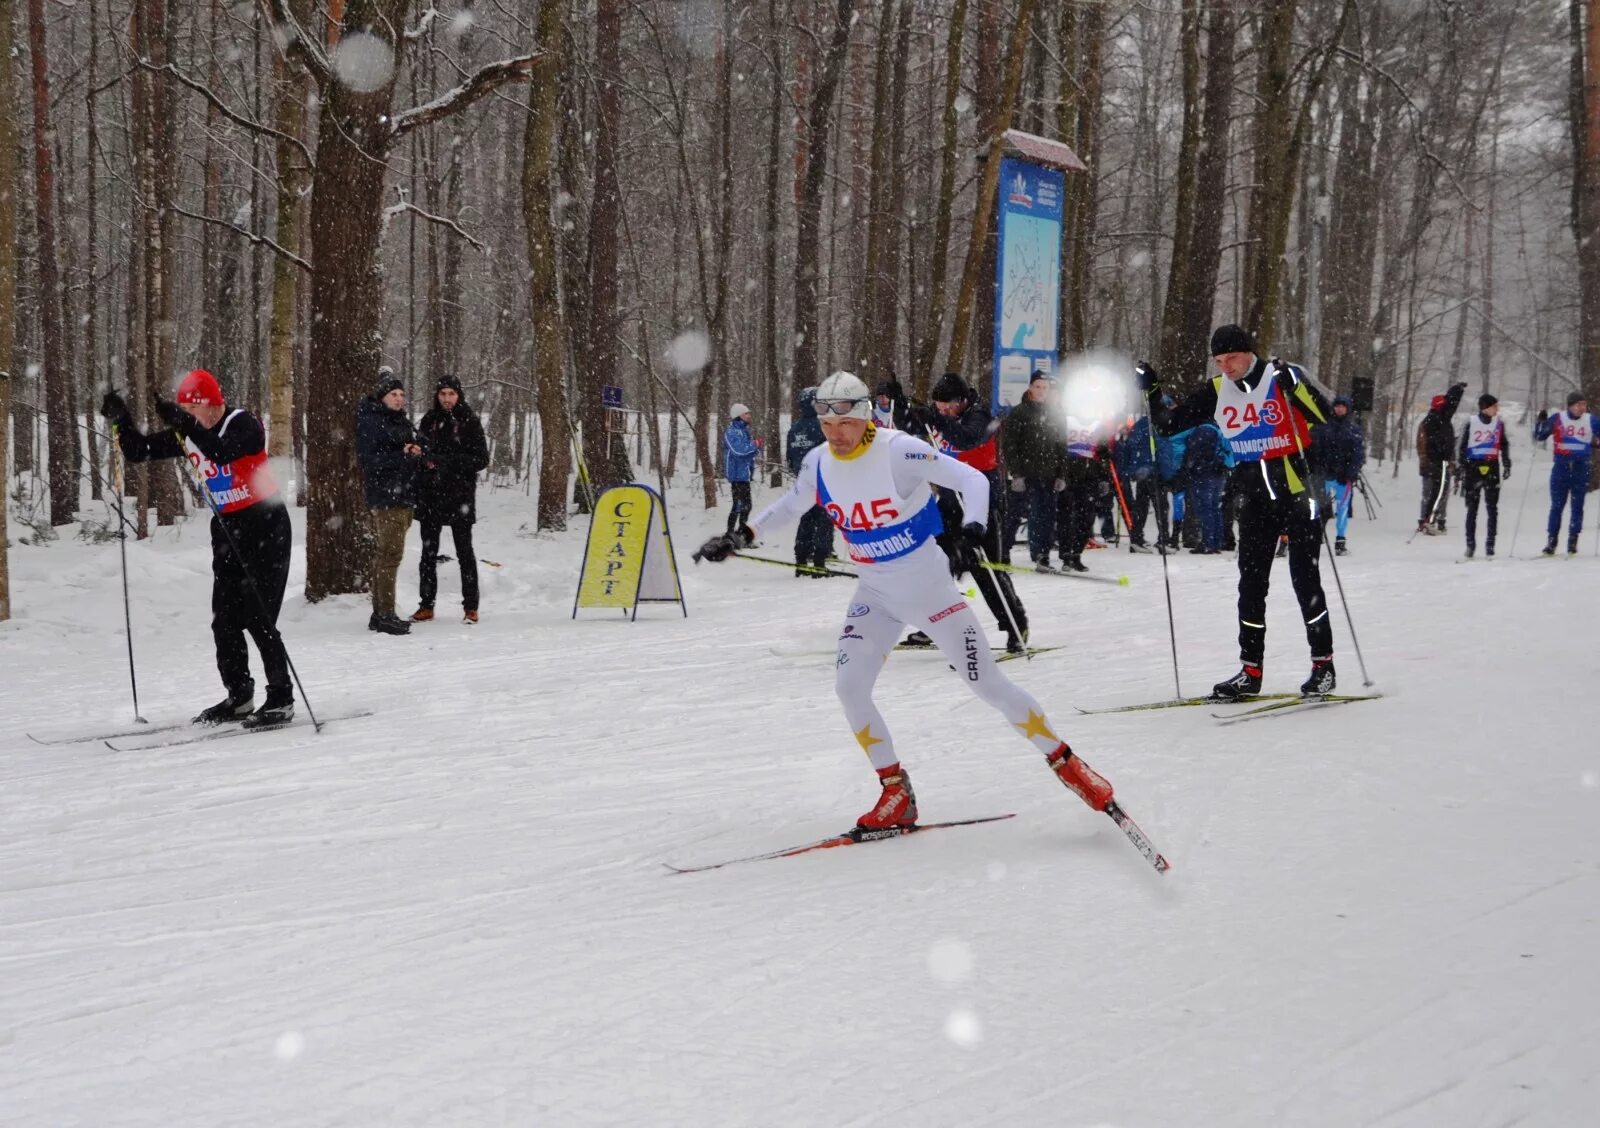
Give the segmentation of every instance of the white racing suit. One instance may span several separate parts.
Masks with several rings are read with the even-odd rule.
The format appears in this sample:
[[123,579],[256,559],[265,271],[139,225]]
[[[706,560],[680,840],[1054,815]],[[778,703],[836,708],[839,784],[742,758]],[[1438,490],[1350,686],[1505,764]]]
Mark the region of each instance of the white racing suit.
[[835,683],[850,729],[876,770],[892,766],[899,761],[889,729],[872,699],[872,691],[886,658],[909,625],[924,631],[978,697],[999,711],[1017,732],[1047,756],[1061,745],[1036,699],[1001,673],[977,617],[952,581],[946,556],[933,540],[943,527],[931,484],[953,489],[960,495],[963,521],[983,523],[988,515],[988,482],[981,473],[902,432],[868,427],[861,446],[847,456],[836,456],[826,444],[807,453],[793,487],[754,518],[750,524],[761,532],[795,519],[820,504],[840,531],[861,574],[839,634]]

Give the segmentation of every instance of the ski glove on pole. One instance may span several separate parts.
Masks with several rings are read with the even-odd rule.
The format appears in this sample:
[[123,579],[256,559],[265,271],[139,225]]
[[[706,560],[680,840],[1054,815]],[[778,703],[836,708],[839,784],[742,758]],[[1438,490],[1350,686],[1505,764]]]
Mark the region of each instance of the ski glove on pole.
[[738,550],[747,547],[752,543],[744,529],[738,529],[709,539],[697,550],[692,555],[693,562],[698,563],[703,559],[713,562],[720,562],[735,554]]

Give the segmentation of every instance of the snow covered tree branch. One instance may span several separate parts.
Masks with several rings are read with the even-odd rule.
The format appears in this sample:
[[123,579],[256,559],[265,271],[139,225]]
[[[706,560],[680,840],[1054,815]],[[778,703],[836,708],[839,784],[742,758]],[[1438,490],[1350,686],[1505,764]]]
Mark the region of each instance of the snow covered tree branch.
[[426,103],[401,112],[393,117],[390,130],[391,143],[412,130],[446,118],[470,106],[503,85],[527,79],[540,53],[536,52],[485,65],[468,77],[466,81]]

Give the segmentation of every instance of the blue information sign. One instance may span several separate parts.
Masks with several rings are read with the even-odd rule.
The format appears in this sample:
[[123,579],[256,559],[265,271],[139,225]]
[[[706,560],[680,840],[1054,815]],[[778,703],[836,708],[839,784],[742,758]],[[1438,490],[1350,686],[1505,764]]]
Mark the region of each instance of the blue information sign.
[[1064,179],[1062,172],[1009,157],[1002,158],[998,202],[997,272],[995,290],[993,408],[997,411],[1020,403],[1034,369],[1054,370],[1059,352],[1059,297]]
[[623,405],[623,388],[619,386],[602,385],[602,406],[606,408],[614,408],[621,409]]

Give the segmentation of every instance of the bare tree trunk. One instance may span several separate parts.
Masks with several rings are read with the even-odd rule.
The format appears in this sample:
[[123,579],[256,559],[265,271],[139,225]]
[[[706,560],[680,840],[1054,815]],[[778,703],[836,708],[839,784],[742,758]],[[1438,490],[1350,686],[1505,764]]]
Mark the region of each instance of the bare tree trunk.
[[17,205],[21,187],[17,158],[18,139],[15,108],[14,40],[15,0],[0,0],[0,623],[11,618],[8,557],[7,512],[10,482],[8,440],[11,423],[11,372],[17,289]]
[[1200,0],[1182,0],[1180,39],[1182,106],[1180,141],[1175,185],[1174,232],[1167,287],[1156,354],[1158,367],[1170,377],[1181,376],[1176,370],[1183,330],[1181,313],[1186,300],[1185,279],[1192,269],[1191,244],[1195,219],[1195,171],[1202,139],[1201,111]]
[[1207,23],[1204,98],[1198,146],[1195,155],[1194,215],[1188,239],[1187,260],[1182,275],[1173,279],[1177,299],[1169,292],[1167,305],[1173,312],[1172,353],[1163,353],[1163,364],[1180,379],[1201,377],[1206,372],[1211,317],[1221,260],[1221,232],[1227,205],[1227,178],[1237,22],[1232,0],[1211,0]]
[[1068,308],[1064,327],[1069,348],[1081,349],[1088,344],[1088,305],[1099,179],[1099,125],[1103,98],[1102,59],[1105,24],[1104,0],[1093,0],[1084,6],[1078,29],[1082,90],[1077,102],[1075,121],[1075,149],[1088,168],[1086,172],[1068,181],[1065,215],[1072,220],[1066,232],[1071,250],[1068,284],[1062,288]]
[[[306,131],[304,104],[308,87],[302,71],[275,51],[273,61],[276,143],[276,242],[291,253],[300,253],[299,233],[303,194],[308,168],[295,142],[304,138]],[[271,313],[268,341],[269,452],[272,457],[287,457],[293,453],[292,417],[296,409],[295,389],[294,338],[297,325],[298,268],[282,255],[273,255]],[[294,6],[296,18],[303,21],[309,17],[309,2],[297,0]]]
[[[766,46],[771,80],[769,112],[762,254],[763,287],[761,321],[761,359],[763,394],[762,430],[768,449],[776,454],[779,449],[779,419],[784,399],[778,345],[778,247],[781,233],[780,188],[782,157],[782,123],[785,103],[784,92],[783,48],[779,35],[777,0],[768,0]],[[781,471],[775,465],[768,483],[775,487],[781,484]],[[655,423],[654,381],[651,381],[651,419]],[[659,436],[652,432],[652,441],[659,454]]]
[[[1007,52],[1004,85],[998,110],[989,123],[992,133],[981,141],[988,147],[974,214],[973,230],[957,300],[951,343],[947,357],[947,369],[960,372],[967,348],[967,340],[973,317],[973,305],[985,252],[986,234],[992,221],[1002,155],[1001,134],[1013,111],[1017,94],[1035,0],[1020,0]],[[986,373],[982,382],[988,383],[993,373]]]
[[934,232],[930,246],[928,270],[931,277],[927,307],[926,325],[913,362],[913,398],[925,401],[932,379],[932,371],[942,334],[942,321],[946,295],[946,277],[955,190],[955,170],[959,157],[957,103],[961,95],[962,46],[968,0],[954,0],[946,49],[945,93],[942,117],[941,165]]
[[840,80],[848,48],[855,0],[833,0],[834,16],[818,80],[812,92],[804,141],[805,167],[798,210],[795,285],[795,329],[793,377],[795,387],[812,384],[817,378],[820,224],[823,186],[825,181],[834,96]]
[[616,152],[620,139],[620,46],[622,34],[622,0],[598,0],[595,28],[595,62],[594,179],[588,242],[589,309],[588,326],[588,369],[578,372],[578,407],[589,470],[597,492],[631,477],[625,442],[613,453],[605,428],[606,414],[602,401],[602,385],[621,383],[617,357],[618,317],[618,232],[621,201]]
[[870,387],[892,374],[894,305],[883,308],[882,294],[893,295],[893,279],[885,279],[883,271],[887,240],[892,233],[893,216],[887,202],[891,194],[897,202],[903,196],[899,183],[889,184],[895,173],[887,167],[892,117],[890,109],[894,0],[882,0],[879,11],[874,71],[868,195],[864,297],[859,306],[859,356],[864,360],[859,373]]
[[55,222],[54,173],[51,145],[49,73],[43,0],[28,0],[29,45],[32,67],[33,139],[36,199],[35,215],[38,237],[39,300],[44,344],[43,382],[48,433],[48,476],[51,525],[66,525],[75,519],[77,507],[76,468],[72,460],[72,425],[62,353],[62,330]]
[[541,449],[536,523],[539,529],[564,530],[567,522],[567,484],[571,466],[570,428],[564,380],[565,346],[558,280],[557,257],[559,244],[551,186],[554,179],[552,148],[557,129],[557,77],[561,69],[561,0],[540,0],[537,39],[543,54],[534,67],[528,94],[528,113],[525,125],[521,191],[529,268]]
[[1571,222],[1577,246],[1579,294],[1579,375],[1582,388],[1592,402],[1600,402],[1600,0],[1571,0],[1569,7],[1572,54],[1570,93],[1573,172]]

